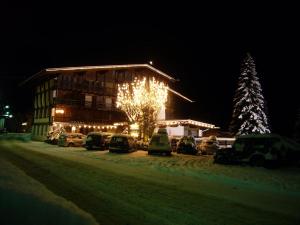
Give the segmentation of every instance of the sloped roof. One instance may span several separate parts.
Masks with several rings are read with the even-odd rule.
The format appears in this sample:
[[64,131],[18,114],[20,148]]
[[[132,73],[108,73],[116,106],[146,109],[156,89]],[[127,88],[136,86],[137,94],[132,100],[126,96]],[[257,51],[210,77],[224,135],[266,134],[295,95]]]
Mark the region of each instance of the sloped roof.
[[30,77],[21,83],[20,85],[23,85],[42,76],[46,74],[50,74],[57,73],[65,71],[78,71],[97,70],[107,70],[120,69],[139,68],[146,68],[151,70],[155,72],[163,77],[168,79],[172,81],[176,81],[176,79],[148,64],[126,64],[124,65],[112,65],[92,66],[88,66],[68,67],[48,68],[42,70],[39,72]]
[[[20,86],[24,85],[34,80],[44,76],[47,74],[55,74],[60,72],[69,71],[77,71],[98,70],[108,70],[119,69],[140,68],[146,68],[151,70],[155,72],[163,77],[168,79],[172,81],[177,81],[176,79],[148,64],[127,64],[123,65],[112,65],[92,66],[88,66],[68,67],[48,68],[44,69],[30,77],[21,83],[20,82]],[[178,96],[190,102],[195,102],[174,90],[170,88],[168,88],[169,91]]]

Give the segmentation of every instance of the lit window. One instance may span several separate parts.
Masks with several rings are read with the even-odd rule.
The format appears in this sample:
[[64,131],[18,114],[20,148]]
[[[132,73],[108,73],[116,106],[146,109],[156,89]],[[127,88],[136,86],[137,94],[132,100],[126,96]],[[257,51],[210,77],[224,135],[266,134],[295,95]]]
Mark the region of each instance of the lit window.
[[57,114],[64,114],[64,110],[62,109],[56,109],[55,112]]
[[106,97],[105,100],[105,104],[107,108],[111,108],[112,106],[112,98],[110,97]]
[[92,95],[85,95],[85,107],[90,108],[92,107]]

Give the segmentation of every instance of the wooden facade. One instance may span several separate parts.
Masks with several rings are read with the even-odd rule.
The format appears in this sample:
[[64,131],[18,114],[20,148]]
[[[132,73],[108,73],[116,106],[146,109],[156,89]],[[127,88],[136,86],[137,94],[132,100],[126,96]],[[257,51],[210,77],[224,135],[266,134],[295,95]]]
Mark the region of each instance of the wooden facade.
[[[127,121],[125,113],[116,108],[117,89],[119,84],[132,82],[135,77],[140,78],[146,77],[148,79],[153,77],[169,85],[173,78],[147,64],[137,64],[137,65],[86,67],[60,68],[52,68],[41,71],[24,82],[29,83],[35,88],[34,107],[34,119],[32,131],[33,138],[41,140],[45,139],[49,131],[56,124],[62,124],[70,130],[73,125],[78,132],[86,133],[93,130],[98,129],[107,131],[107,128],[114,129],[119,129],[113,124],[121,122],[123,123]],[[171,99],[169,97],[166,109],[166,118],[171,117],[172,109]]]

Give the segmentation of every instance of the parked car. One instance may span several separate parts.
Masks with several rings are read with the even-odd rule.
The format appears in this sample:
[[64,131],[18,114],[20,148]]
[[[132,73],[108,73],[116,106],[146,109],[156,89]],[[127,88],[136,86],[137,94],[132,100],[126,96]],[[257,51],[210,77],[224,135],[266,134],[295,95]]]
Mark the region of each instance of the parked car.
[[136,142],[133,137],[128,135],[122,134],[116,134],[111,137],[109,145],[109,152],[131,152],[136,150]]
[[179,141],[177,145],[176,152],[179,153],[192,154],[196,155],[198,152],[198,151],[195,140],[192,136],[183,136]]
[[63,133],[59,135],[58,142],[58,146],[67,147],[76,147],[83,146],[84,144],[85,138],[86,136],[80,133]]
[[147,150],[148,148],[149,142],[144,141],[142,140],[138,140],[137,142],[136,140],[137,149],[142,150]]
[[7,134],[8,133],[6,129],[7,128],[0,128],[0,135],[3,134]]
[[171,155],[172,150],[171,147],[167,133],[163,132],[161,132],[153,134],[150,140],[148,148],[148,154],[150,155],[153,153],[159,153],[169,155]]
[[220,148],[219,146],[219,142],[217,140],[216,136],[211,136],[207,138],[209,139],[203,139],[199,145],[198,146],[199,151],[204,155],[208,154],[212,154],[216,153],[216,151]]
[[103,132],[92,132],[88,133],[85,143],[85,147],[87,150],[98,149],[103,150],[108,149],[109,145],[110,138],[112,134]]
[[263,166],[267,167],[272,166],[276,166],[286,162],[298,161],[299,163],[300,157],[300,145],[287,138],[274,134],[254,134],[250,135],[245,135],[237,137],[237,138],[232,147],[232,148],[219,149],[216,153],[214,157],[214,162],[219,163],[248,163],[253,166]]
[[177,138],[173,137],[173,139],[172,137],[170,141],[172,152],[176,152],[177,146],[180,139],[181,138]]

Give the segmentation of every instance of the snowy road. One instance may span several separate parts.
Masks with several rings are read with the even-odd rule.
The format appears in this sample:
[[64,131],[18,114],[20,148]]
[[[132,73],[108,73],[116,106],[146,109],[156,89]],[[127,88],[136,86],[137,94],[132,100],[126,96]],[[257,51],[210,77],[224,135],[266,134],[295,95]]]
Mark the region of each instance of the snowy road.
[[170,157],[148,156],[144,150],[128,154],[113,154],[106,151],[87,151],[82,148],[63,148],[38,142],[32,142],[0,141],[0,157],[15,165],[28,175],[47,187],[51,192],[72,202],[95,218],[99,224],[181,224],[204,224],[208,225],[215,224],[260,224],[265,225],[270,224],[299,224],[300,218],[298,214],[300,206],[300,168],[287,168],[279,170],[268,170],[261,168],[216,165],[212,163],[212,157],[180,155],[174,154]]

